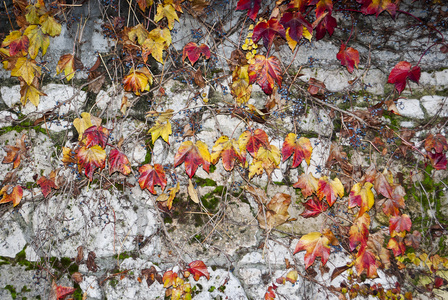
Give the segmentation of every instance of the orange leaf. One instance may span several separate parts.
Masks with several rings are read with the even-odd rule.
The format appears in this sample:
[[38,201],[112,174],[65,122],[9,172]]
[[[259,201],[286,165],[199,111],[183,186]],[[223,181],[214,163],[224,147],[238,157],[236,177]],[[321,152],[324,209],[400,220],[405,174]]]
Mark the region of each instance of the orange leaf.
[[287,194],[283,193],[277,193],[269,202],[266,206],[265,213],[261,210],[261,206],[257,217],[259,224],[260,228],[265,229],[271,230],[271,229],[284,223],[288,220],[290,216],[288,212],[288,209],[291,203],[291,196]]
[[38,185],[40,185],[42,192],[45,198],[46,198],[51,191],[52,187],[54,189],[59,189],[55,181],[56,179],[56,172],[52,171],[51,172],[49,178],[42,176],[37,182]]
[[242,160],[238,151],[238,145],[234,139],[229,140],[229,138],[224,135],[219,138],[215,143],[212,149],[211,156],[211,163],[216,164],[221,156],[224,168],[228,171],[230,171],[234,168],[235,160],[242,161]]
[[208,60],[209,59],[211,55],[210,50],[208,46],[202,43],[199,47],[196,43],[192,42],[190,42],[184,46],[183,51],[183,55],[182,60],[184,61],[187,56],[190,61],[192,65],[194,65],[201,55],[201,54],[205,56]]
[[387,245],[387,249],[391,249],[393,252],[394,256],[396,256],[403,255],[405,252],[406,251],[406,247],[404,243],[403,244],[403,239],[400,237],[395,237],[390,239]]
[[64,70],[65,78],[69,81],[74,77],[75,73],[75,71],[81,69],[82,65],[79,59],[77,58],[72,54],[66,54],[61,56],[58,62],[56,69],[57,74],[60,74]]
[[171,270],[170,271],[166,271],[163,276],[163,280],[162,278],[164,284],[164,288],[168,288],[174,285],[178,276],[179,275]]
[[145,164],[138,169],[141,174],[139,180],[138,179],[141,189],[148,189],[152,194],[156,194],[154,187],[155,185],[159,185],[163,191],[167,183],[166,175],[163,170],[163,166],[159,164],[155,164],[152,166],[149,164]]
[[126,155],[120,151],[116,149],[112,149],[109,154],[109,175],[117,171],[121,172],[122,174],[126,175],[130,174],[131,170],[130,164],[128,159]]
[[99,145],[100,146],[104,149],[106,147],[108,138],[109,136],[109,131],[108,129],[101,126],[92,126],[88,128],[83,132],[83,136],[82,143],[84,143],[86,147],[91,147],[95,145]]
[[364,213],[364,214],[357,218],[351,227],[349,231],[350,249],[352,252],[360,243],[362,248],[367,245],[367,242],[369,234],[370,220],[370,216],[366,213]]
[[318,180],[311,174],[313,173],[303,173],[303,174],[299,176],[298,181],[292,186],[295,188],[300,188],[302,192],[303,197],[306,198],[312,194],[312,193],[317,191],[318,185]]
[[140,95],[140,92],[147,91],[149,91],[151,85],[153,81],[153,77],[152,76],[146,67],[142,67],[144,68],[136,69],[138,70],[131,69],[129,73],[123,80],[124,89],[127,91],[131,91],[135,93],[136,95]]
[[3,149],[7,152],[7,153],[2,162],[6,164],[9,163],[13,162],[13,169],[17,168],[20,164],[21,160],[21,158],[25,157],[26,153],[25,137],[24,133],[21,138],[16,140],[16,147],[8,145]]
[[317,191],[317,195],[321,201],[325,196],[330,207],[336,202],[337,198],[337,196],[342,197],[343,197],[344,193],[344,189],[342,184],[340,180],[336,177],[333,181],[326,176],[324,176],[319,179],[318,184]]
[[392,238],[393,237],[398,235],[399,236],[404,236],[404,232],[406,231],[410,232],[411,226],[412,226],[412,222],[410,218],[407,214],[403,214],[399,216],[394,216],[389,219],[389,230]]
[[78,164],[81,168],[85,168],[85,174],[91,182],[94,171],[98,168],[103,169],[105,165],[106,154],[105,150],[98,145],[88,148],[84,146],[80,148],[77,154]]
[[12,202],[14,207],[18,205],[20,202],[23,196],[23,192],[22,187],[18,185],[13,188],[9,185],[5,185],[0,191],[0,196],[3,196],[1,200],[0,199],[0,204],[5,203]]
[[247,130],[240,135],[238,142],[240,149],[241,154],[245,156],[246,149],[254,158],[258,150],[261,146],[268,147],[269,145],[269,139],[265,131],[261,129],[255,129],[254,131],[250,130]]
[[433,149],[437,153],[441,153],[445,151],[448,151],[448,146],[447,139],[443,135],[439,134],[434,135],[430,133],[426,138],[424,146],[426,151],[430,153]]
[[308,234],[303,236],[295,247],[294,254],[301,251],[306,250],[305,258],[305,268],[307,269],[310,265],[314,263],[314,262],[317,257],[321,257],[322,264],[325,265],[329,257],[330,253],[330,241],[328,237],[318,232],[312,232]]
[[365,269],[366,271],[368,279],[369,278],[373,278],[377,277],[377,268],[375,255],[369,250],[366,249],[366,247],[361,247],[357,254],[357,257],[355,261],[355,265],[358,275],[362,275],[361,274]]
[[189,265],[190,268],[186,269],[189,270],[187,271],[194,275],[194,279],[197,281],[202,276],[206,277],[209,281],[210,277],[210,276],[206,266],[203,261],[198,260],[191,262]]
[[150,7],[153,3],[153,0],[137,0],[137,3],[142,11],[144,12],[146,9],[146,8]]
[[275,82],[281,87],[282,81],[282,77],[281,73],[280,62],[278,58],[274,56],[267,58],[263,55],[256,55],[254,63],[249,65],[249,73],[250,83],[257,82],[266,94],[272,94]]
[[349,195],[349,201],[348,208],[352,208],[356,206],[360,206],[359,216],[363,215],[365,211],[366,212],[370,210],[374,203],[374,196],[372,190],[373,184],[369,182],[365,182],[364,184],[358,183],[353,186]]
[[290,167],[295,168],[299,166],[304,158],[308,165],[310,164],[311,155],[312,151],[312,147],[310,142],[308,138],[302,137],[297,140],[297,135],[293,133],[289,133],[285,139],[282,148],[283,163],[285,161],[294,153],[292,166]]
[[176,167],[184,162],[187,175],[192,178],[196,171],[198,166],[202,164],[204,170],[209,172],[210,160],[210,154],[207,145],[201,141],[197,141],[195,145],[190,141],[186,141],[182,143],[177,152],[174,159],[174,167]]

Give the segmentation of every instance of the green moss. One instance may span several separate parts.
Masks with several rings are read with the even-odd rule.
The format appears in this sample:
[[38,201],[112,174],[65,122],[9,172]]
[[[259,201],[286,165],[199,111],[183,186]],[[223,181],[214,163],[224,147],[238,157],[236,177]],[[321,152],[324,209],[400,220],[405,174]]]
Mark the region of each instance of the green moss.
[[24,293],[29,292],[32,290],[30,289],[29,289],[26,285],[22,287],[21,292]]
[[116,287],[118,283],[118,280],[114,279],[110,279],[109,281],[109,285],[113,287]]
[[74,288],[76,289],[74,293],[70,296],[74,299],[77,300],[82,300],[83,298],[83,292],[79,285],[80,284],[74,283]]
[[211,212],[215,212],[219,203],[220,198],[223,193],[225,187],[221,186],[217,186],[212,192],[205,194],[202,198],[201,196],[201,201],[205,208],[206,208]]
[[216,169],[216,166],[212,164],[213,165],[210,165],[209,169],[209,173],[214,173]]
[[165,216],[167,217],[164,217],[164,223],[167,224],[172,224],[173,223],[173,219],[169,216]]
[[[149,164],[151,161],[152,156],[152,152],[148,150],[147,150],[146,154],[145,159],[142,164],[144,165],[145,164]],[[153,149],[153,145],[151,140],[147,141],[147,149]]]
[[217,183],[214,181],[208,178],[206,178],[204,179],[197,176],[194,176],[194,180],[197,185],[202,187],[205,186],[217,186]]
[[14,299],[18,298],[17,297],[17,293],[15,289],[12,285],[7,285],[3,288],[7,290],[11,293],[11,297]]

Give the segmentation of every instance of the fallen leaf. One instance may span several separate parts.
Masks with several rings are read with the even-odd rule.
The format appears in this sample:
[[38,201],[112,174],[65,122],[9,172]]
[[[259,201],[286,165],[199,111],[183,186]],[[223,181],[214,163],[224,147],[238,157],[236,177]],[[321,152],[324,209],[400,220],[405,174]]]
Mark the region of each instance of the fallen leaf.
[[138,180],[141,189],[148,189],[149,192],[153,194],[157,194],[154,188],[155,185],[159,185],[163,191],[167,183],[166,175],[163,169],[163,166],[159,164],[154,164],[154,166],[149,164],[145,164],[139,168],[140,176]]
[[12,146],[8,145],[5,146],[4,149],[7,153],[2,162],[2,163],[7,164],[12,162],[13,164],[13,169],[18,168],[21,162],[21,159],[25,158],[27,150],[25,142],[26,137],[24,133],[21,138],[16,140],[16,146]]

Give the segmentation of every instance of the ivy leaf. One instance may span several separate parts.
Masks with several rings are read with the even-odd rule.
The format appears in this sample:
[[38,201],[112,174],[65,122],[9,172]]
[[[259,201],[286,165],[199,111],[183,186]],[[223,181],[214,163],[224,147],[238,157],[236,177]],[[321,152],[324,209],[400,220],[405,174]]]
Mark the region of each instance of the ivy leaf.
[[328,31],[329,36],[331,37],[334,31],[334,29],[337,25],[337,21],[336,20],[331,14],[332,13],[328,13],[318,24],[316,27],[316,40],[319,40],[323,38]]
[[362,4],[361,11],[363,14],[367,15],[376,14],[376,18],[377,17],[384,11],[385,11],[389,12],[392,17],[395,18],[396,10],[398,9],[397,5],[389,0],[357,0],[357,2]]
[[172,133],[171,123],[168,120],[165,124],[165,122],[161,123],[158,119],[155,124],[150,128],[151,129],[147,132],[150,133],[152,137],[152,143],[154,144],[156,140],[160,137],[167,143],[169,144],[169,137]]
[[316,19],[319,19],[327,10],[330,14],[331,13],[333,8],[333,4],[332,0],[313,0],[307,5],[316,5],[316,9],[315,11],[316,15]]
[[307,172],[299,176],[298,181],[292,186],[295,188],[300,188],[302,192],[303,197],[306,198],[316,192],[318,187],[318,179],[315,178],[312,174],[312,173]]
[[88,113],[87,112],[83,112],[82,114],[81,112],[81,120],[80,118],[76,118],[73,122],[73,124],[77,131],[79,136],[78,135],[78,140],[81,141],[83,137],[85,130],[93,126],[93,125],[100,126],[101,120],[100,118],[97,122],[96,119],[98,119],[92,116]]
[[428,152],[427,155],[430,160],[433,167],[437,170],[445,170],[447,166],[447,159],[445,153],[438,153]]
[[31,85],[37,73],[39,76],[41,73],[41,68],[36,64],[35,60],[32,60],[25,57],[21,57],[17,59],[15,66],[12,70],[11,72],[11,76],[20,77],[29,85]]
[[[258,149],[254,161],[255,163],[260,162],[262,167],[266,172],[268,176],[270,176],[274,169],[278,168],[278,166],[280,163],[281,159],[281,155],[279,150],[276,146],[272,145],[267,146],[266,148],[262,146]],[[260,175],[259,171],[256,173]]]
[[109,131],[108,129],[101,126],[92,126],[88,128],[83,132],[83,137],[82,141],[85,145],[87,147],[91,147],[95,145],[99,145],[100,146],[104,149],[106,147],[108,138],[109,136]]
[[260,6],[261,0],[239,0],[237,4],[236,10],[248,10],[247,15],[248,17],[254,21],[255,21],[257,15],[260,8]]
[[406,231],[410,232],[411,226],[412,226],[412,222],[410,218],[407,214],[403,214],[399,216],[394,216],[389,219],[389,229],[391,236],[391,237],[400,236],[404,237]]
[[145,26],[141,23],[131,28],[131,30],[129,30],[127,34],[129,39],[133,42],[137,41],[139,45],[142,45],[148,37],[149,36],[149,32],[146,30]]
[[63,152],[63,156],[61,160],[64,164],[64,165],[69,166],[73,164],[77,164],[76,153],[71,149],[67,147],[64,147],[62,148]]
[[412,66],[409,62],[405,61],[401,61],[395,65],[390,74],[388,78],[388,83],[392,83],[395,84],[395,88],[399,94],[403,91],[406,85],[406,80],[408,79],[417,83],[418,85],[420,79],[421,71],[419,66]]
[[149,7],[153,4],[153,0],[137,0],[137,5],[138,3],[139,7],[143,12]]
[[44,14],[46,15],[41,16],[39,22],[42,27],[42,32],[49,35],[53,37],[56,36],[60,35],[62,27],[54,18],[48,14]]
[[403,243],[402,238],[398,237],[395,237],[390,239],[387,245],[387,249],[389,249],[393,251],[394,256],[397,256],[405,254],[406,248],[405,244]]
[[294,154],[293,158],[293,162],[291,168],[295,168],[299,166],[303,159],[304,159],[309,166],[312,152],[312,148],[309,138],[302,137],[297,140],[297,135],[293,133],[289,133],[285,139],[283,144],[282,149],[283,162],[287,160],[292,154]]
[[349,201],[348,208],[352,208],[356,206],[360,206],[360,210],[358,216],[362,216],[366,212],[370,210],[374,203],[374,196],[372,190],[373,184],[369,182],[362,184],[359,182],[353,186],[350,192],[349,197]]
[[304,34],[304,27],[309,34],[313,29],[311,25],[304,17],[300,12],[285,12],[280,20],[280,24],[282,24],[287,31],[290,38],[298,43]]
[[59,74],[64,70],[65,78],[69,81],[74,77],[75,73],[75,71],[81,69],[82,65],[79,59],[78,59],[72,54],[66,54],[61,56],[58,62],[56,69],[56,73]]
[[358,68],[358,65],[360,61],[359,56],[359,52],[353,48],[351,47],[346,48],[346,44],[342,43],[340,49],[340,50],[337,55],[337,59],[341,61],[341,65],[346,66],[348,71],[351,73],[354,71],[354,67]]
[[250,83],[248,72],[249,70],[249,65],[242,66],[238,65],[234,70],[232,74],[232,79],[231,90],[232,94],[236,99],[237,103],[244,104],[248,102],[250,98],[252,90],[252,86]]
[[25,138],[25,134],[23,134],[21,138],[16,140],[16,146],[12,146],[8,145],[5,146],[4,149],[7,153],[2,162],[2,163],[7,164],[13,162],[13,169],[17,168],[20,165],[21,159],[25,157],[27,149],[26,150]]
[[140,92],[149,91],[151,85],[153,81],[153,77],[149,71],[145,66],[136,70],[131,69],[128,75],[123,79],[123,83],[125,91],[131,91],[140,96]]
[[169,211],[170,209],[171,211],[173,201],[177,193],[178,191],[179,193],[180,187],[179,183],[178,181],[176,187],[169,188],[167,191],[169,193],[163,193],[155,200],[158,201],[162,202],[166,201],[166,204],[165,204]]
[[414,249],[418,249],[420,246],[420,244],[422,236],[420,232],[416,230],[414,230],[412,234],[407,234],[405,238],[405,244],[408,246],[413,248]]
[[211,55],[210,50],[208,46],[202,43],[199,47],[195,42],[190,42],[184,46],[183,51],[183,55],[182,60],[183,62],[187,56],[190,61],[193,66],[202,54],[204,57],[205,55],[206,59],[209,59]]
[[211,156],[211,163],[215,165],[219,160],[221,156],[224,168],[228,171],[230,171],[234,168],[235,160],[242,161],[242,160],[238,151],[238,146],[235,140],[233,139],[230,140],[227,136],[223,135],[216,141],[212,149]]
[[138,180],[141,189],[148,189],[149,192],[155,195],[157,193],[154,189],[154,185],[159,185],[163,191],[165,189],[167,182],[166,175],[163,170],[163,166],[159,164],[154,164],[154,166],[149,164],[145,164],[139,168],[140,176]]
[[177,277],[178,279],[178,274],[174,272],[171,270],[165,272],[162,279],[164,284],[163,286],[164,288],[168,288],[174,285],[176,281]]
[[203,276],[207,278],[208,281],[210,278],[210,276],[206,266],[203,261],[197,260],[192,262],[191,262],[187,271],[194,275],[194,279],[198,282],[199,278]]
[[109,160],[108,158],[109,168],[109,175],[110,175],[117,171],[125,175],[131,174],[131,170],[130,163],[126,155],[120,151],[116,149],[112,149],[109,154]]
[[343,197],[344,193],[344,189],[342,184],[340,180],[336,177],[333,181],[326,176],[324,176],[319,179],[318,184],[317,191],[317,195],[321,201],[325,196],[330,207],[336,202],[337,198],[337,196],[342,197]]
[[177,152],[174,159],[174,167],[176,167],[184,162],[187,175],[192,178],[196,171],[198,166],[202,164],[203,168],[206,172],[209,172],[210,160],[210,154],[206,144],[199,140],[194,144],[190,141],[186,141],[182,143]]
[[159,3],[157,7],[157,12],[153,20],[157,23],[165,17],[167,19],[168,23],[168,27],[171,31],[172,30],[174,25],[174,21],[177,20],[179,23],[179,19],[175,10],[174,6],[172,4],[168,4],[162,5],[164,4]]
[[271,230],[271,229],[280,225],[284,223],[288,220],[290,216],[288,212],[289,205],[291,204],[291,196],[287,194],[283,193],[277,193],[269,202],[266,206],[265,212],[264,214],[260,206],[259,212],[257,217],[259,224],[260,228],[265,229]]
[[267,291],[266,292],[264,296],[264,300],[272,300],[276,298],[274,290],[275,290],[276,286],[275,285],[273,286],[269,286]]
[[71,295],[76,291],[76,289],[71,287],[68,287],[57,285],[55,281],[53,279],[49,298],[51,300],[61,300],[66,298],[66,296]]
[[165,49],[163,43],[156,42],[156,41],[150,38],[147,38],[142,45],[142,56],[145,63],[147,62],[148,57],[151,53],[154,59],[163,64],[163,50]]
[[267,58],[263,55],[256,55],[254,63],[249,65],[249,75],[250,83],[257,82],[266,94],[272,94],[275,82],[280,87],[282,83],[282,77],[281,73],[280,62],[278,58],[274,56]]
[[365,247],[367,244],[368,239],[369,235],[370,221],[370,216],[366,213],[362,213],[364,214],[357,218],[356,219],[353,224],[350,228],[349,233],[349,241],[350,251],[353,251],[360,243],[361,247]]
[[95,145],[89,148],[84,146],[80,148],[77,154],[78,164],[81,168],[85,168],[85,174],[91,182],[93,175],[94,171],[98,168],[103,169],[105,165],[106,154],[105,150],[98,145]]
[[300,215],[305,218],[308,218],[317,216],[328,209],[328,206],[326,202],[319,200],[316,196],[314,196],[302,204],[305,206],[305,209]]
[[355,267],[359,277],[365,269],[368,278],[374,278],[378,276],[377,274],[377,270],[376,259],[374,253],[373,253],[365,247],[361,247],[357,254],[357,257],[355,261]]
[[5,38],[2,43],[0,47],[5,47],[9,46],[9,55],[12,56],[16,55],[17,53],[21,52],[24,57],[28,53],[29,43],[29,39],[27,35],[22,35],[21,31],[11,31]]
[[305,264],[306,269],[313,264],[317,257],[321,257],[322,264],[325,265],[329,257],[330,253],[330,241],[328,237],[324,235],[319,232],[312,232],[305,235],[300,239],[295,248],[294,254],[301,251],[306,250],[306,253],[304,258]]
[[240,149],[240,153],[245,155],[246,149],[254,158],[258,150],[261,146],[268,147],[269,145],[269,140],[268,136],[264,130],[260,129],[256,129],[254,130],[247,130],[241,134],[238,140],[239,147]]
[[52,170],[48,178],[44,176],[40,176],[42,177],[36,182],[41,188],[43,194],[45,198],[46,198],[51,191],[52,187],[54,189],[59,189],[59,188],[56,183],[56,172],[53,170]]
[[0,204],[5,203],[12,202],[14,207],[17,206],[20,202],[23,196],[23,191],[22,187],[18,185],[13,188],[12,187],[11,185],[5,185],[0,191],[0,196],[2,196],[1,201],[0,199]]
[[448,144],[446,139],[443,135],[439,134],[434,135],[430,133],[425,140],[425,145],[424,143],[425,150],[430,153],[433,149],[436,153],[441,153],[445,151],[448,151]]
[[34,105],[37,107],[39,104],[40,100],[40,96],[48,96],[33,85],[29,85],[24,82],[23,81],[23,85],[21,81],[21,88],[20,92],[21,96],[21,102],[24,107],[28,100],[29,101]]
[[252,38],[253,42],[257,43],[261,37],[263,38],[263,42],[266,49],[268,49],[277,35],[282,36],[280,37],[286,38],[285,34],[285,30],[283,26],[279,23],[277,19],[273,18],[265,22],[265,20],[258,22],[254,28]]

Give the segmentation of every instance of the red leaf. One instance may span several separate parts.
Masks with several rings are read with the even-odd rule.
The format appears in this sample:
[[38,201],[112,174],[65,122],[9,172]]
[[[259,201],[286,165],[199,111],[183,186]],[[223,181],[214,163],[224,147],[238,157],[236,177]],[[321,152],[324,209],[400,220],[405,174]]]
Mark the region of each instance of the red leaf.
[[333,35],[334,29],[337,25],[337,21],[336,20],[331,14],[332,13],[328,13],[318,24],[316,28],[316,40],[319,40],[323,38],[328,31],[330,37],[331,36]]
[[311,25],[304,17],[300,12],[285,12],[279,22],[283,25],[285,29],[289,28],[289,35],[294,41],[299,42],[299,41],[302,37],[303,33],[303,27],[307,28],[308,32],[312,33],[313,29]]
[[389,249],[393,251],[394,256],[398,256],[404,254],[406,250],[406,247],[402,240],[402,238],[398,237],[394,238],[391,238],[388,243],[387,245],[387,249]]
[[239,0],[239,2],[237,4],[236,10],[248,10],[248,14],[247,12],[248,17],[255,21],[255,19],[260,8],[260,6],[261,0]]
[[262,21],[258,22],[256,26],[254,27],[252,39],[256,44],[260,38],[263,38],[263,42],[266,49],[268,49],[272,43],[275,37],[278,35],[286,39],[286,35],[284,27],[279,23],[277,19],[272,18],[268,21]]
[[404,89],[406,85],[406,80],[409,79],[417,83],[419,83],[421,72],[420,67],[416,66],[411,68],[411,64],[405,61],[401,61],[395,65],[390,74],[388,79],[388,83],[392,83],[395,84],[395,88],[400,94]]
[[369,236],[370,218],[370,216],[366,213],[365,213],[360,217],[358,217],[350,228],[349,232],[350,250],[352,251],[361,243],[361,247],[365,247],[367,245],[367,241]]
[[441,153],[444,151],[448,151],[448,144],[446,139],[443,135],[439,134],[434,135],[430,134],[426,137],[425,144],[425,149],[427,152],[431,152],[434,148],[435,153]]
[[98,126],[92,126],[85,130],[83,134],[83,138],[82,142],[86,144],[84,145],[89,148],[90,147],[96,145],[102,146],[103,150],[106,146],[109,135],[109,130],[101,126],[97,127]]
[[228,136],[222,135],[216,142],[212,149],[211,156],[211,163],[216,164],[219,160],[220,156],[222,158],[222,162],[224,167],[227,171],[231,171],[234,168],[235,160],[242,161],[242,159],[238,151],[238,145],[234,139],[229,140]]
[[154,186],[159,185],[163,191],[167,183],[166,175],[163,170],[163,166],[159,164],[155,164],[152,166],[149,164],[145,164],[139,168],[139,172],[141,173],[140,177],[138,181],[141,189],[148,189],[152,194],[156,194],[156,191],[154,190]]
[[391,217],[389,221],[389,229],[391,236],[392,237],[393,237],[405,231],[410,231],[412,224],[412,222],[410,218],[407,214],[401,214],[403,215]]
[[441,286],[446,284],[446,280],[438,276],[436,276],[434,282],[434,287],[436,288],[440,288]]
[[327,11],[330,13],[331,13],[333,8],[333,4],[332,0],[313,0],[308,4],[311,5],[316,5],[316,12],[315,10],[316,15],[316,19],[320,19],[319,18],[325,11]]
[[294,153],[292,166],[290,167],[294,168],[298,167],[304,158],[309,166],[312,152],[312,147],[310,142],[308,138],[302,137],[297,140],[297,135],[293,133],[289,133],[285,139],[282,148],[283,163],[285,161]]
[[330,252],[330,241],[328,237],[318,232],[313,232],[306,235],[302,236],[295,248],[294,254],[301,251],[306,250],[306,253],[304,258],[306,270],[314,262],[317,257],[321,257],[322,263],[324,266],[329,258]]
[[250,83],[257,82],[266,94],[272,94],[275,82],[277,83],[280,88],[282,81],[281,69],[280,66],[280,62],[278,58],[274,56],[267,58],[263,55],[256,55],[254,63],[249,65],[249,75]]
[[264,130],[260,129],[255,129],[254,131],[250,130],[247,130],[241,134],[238,140],[238,142],[240,146],[240,151],[242,147],[243,149],[248,151],[253,157],[255,157],[258,150],[262,145],[265,148],[269,148],[269,140],[268,136]]
[[98,168],[103,169],[105,165],[106,154],[105,150],[98,145],[95,145],[89,148],[84,146],[80,148],[77,154],[78,164],[81,168],[85,168],[85,175],[92,181],[93,174],[97,167]]
[[274,291],[275,287],[271,286],[270,285],[266,293],[265,294],[264,299],[267,300],[271,300],[275,298],[276,298]]
[[445,170],[447,166],[447,159],[445,153],[436,153],[428,152],[427,154],[429,159],[430,159],[432,166],[437,170]]
[[315,196],[314,196],[302,205],[306,206],[305,207],[305,209],[301,214],[301,216],[305,218],[313,217],[317,216],[328,209],[328,206],[326,202],[320,200]]
[[338,194],[340,196],[338,197],[343,197],[344,193],[344,189],[342,184],[340,180],[336,177],[333,181],[326,176],[324,176],[319,179],[318,184],[317,191],[317,195],[321,201],[325,196],[330,207],[336,202]]
[[5,185],[0,191],[0,196],[2,196],[2,199],[0,200],[0,204],[5,203],[12,202],[14,207],[18,205],[20,202],[23,196],[23,191],[22,187],[18,185],[13,188],[9,185]]
[[358,65],[360,61],[359,56],[359,52],[353,48],[350,47],[346,48],[346,44],[342,43],[340,49],[340,50],[337,55],[337,59],[340,60],[342,65],[347,67],[347,69],[351,74],[354,70],[354,67],[358,68]]
[[359,277],[364,270],[366,270],[367,276],[369,278],[373,278],[377,277],[377,268],[375,256],[370,250],[366,250],[366,247],[361,247],[357,254],[357,259],[356,257],[355,266]]
[[109,154],[109,175],[117,171],[121,172],[122,174],[126,175],[130,174],[131,170],[130,164],[128,159],[126,155],[120,151],[116,149],[112,149]]
[[199,47],[196,43],[192,42],[190,42],[184,46],[183,51],[183,55],[182,60],[184,61],[187,56],[190,61],[192,65],[194,65],[201,55],[201,54],[205,56],[208,60],[209,59],[211,55],[210,50],[208,46],[202,43]]
[[206,277],[209,281],[210,277],[210,276],[206,266],[203,261],[198,260],[190,263],[189,266],[190,268],[187,269],[190,273],[194,275],[194,279],[197,281],[202,276]]
[[177,152],[174,159],[174,167],[176,167],[184,162],[187,175],[192,178],[196,171],[198,166],[202,164],[204,170],[208,172],[210,164],[210,154],[207,145],[201,141],[197,141],[195,145],[190,141],[186,141],[182,143]]
[[376,18],[377,17],[385,10],[389,12],[394,19],[396,12],[398,8],[396,4],[391,2],[391,0],[357,0],[358,3],[362,3],[361,12],[366,15],[375,14],[376,14]]
[[56,185],[55,181],[56,173],[57,172],[51,171],[49,178],[48,180],[47,177],[43,176],[37,181],[37,184],[40,185],[42,192],[45,198],[46,198],[51,191],[52,187],[53,189],[57,189],[60,188]]

